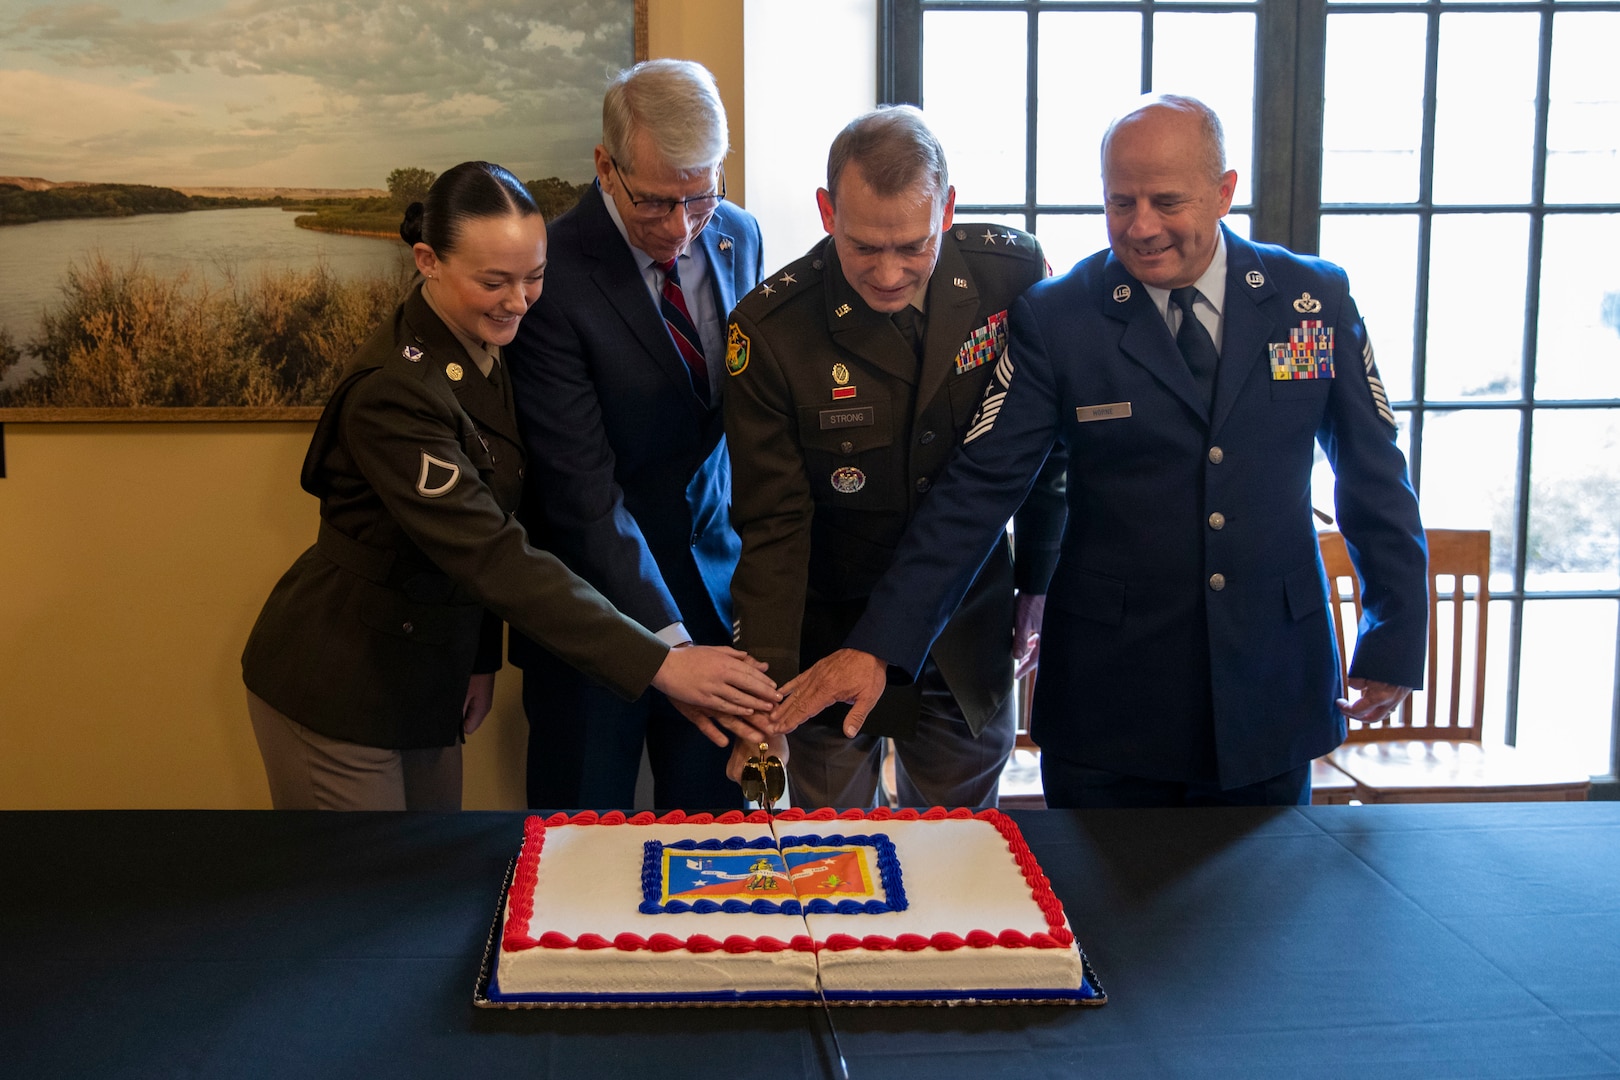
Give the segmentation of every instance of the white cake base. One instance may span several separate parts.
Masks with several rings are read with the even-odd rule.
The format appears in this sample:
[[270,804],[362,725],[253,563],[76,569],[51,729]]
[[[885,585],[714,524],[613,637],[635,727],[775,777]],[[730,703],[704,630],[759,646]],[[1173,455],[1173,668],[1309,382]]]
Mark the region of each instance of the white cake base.
[[[1106,999],[1087,970],[1062,910],[1012,820],[994,811],[875,812],[696,815],[555,815],[544,823],[532,817],[491,942],[477,1003],[498,1006],[629,1006],[787,1004],[942,1004],[1032,1002],[1101,1004]],[[798,852],[787,841],[810,837],[815,850]]]

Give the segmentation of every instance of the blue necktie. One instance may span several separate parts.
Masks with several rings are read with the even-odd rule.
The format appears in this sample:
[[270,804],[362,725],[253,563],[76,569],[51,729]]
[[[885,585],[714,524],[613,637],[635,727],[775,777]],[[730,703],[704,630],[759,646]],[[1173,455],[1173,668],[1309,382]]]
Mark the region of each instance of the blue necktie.
[[1200,294],[1193,286],[1188,286],[1170,290],[1171,301],[1181,310],[1182,316],[1176,342],[1195,381],[1207,411],[1212,401],[1219,355],[1207,330],[1193,312],[1193,304]]

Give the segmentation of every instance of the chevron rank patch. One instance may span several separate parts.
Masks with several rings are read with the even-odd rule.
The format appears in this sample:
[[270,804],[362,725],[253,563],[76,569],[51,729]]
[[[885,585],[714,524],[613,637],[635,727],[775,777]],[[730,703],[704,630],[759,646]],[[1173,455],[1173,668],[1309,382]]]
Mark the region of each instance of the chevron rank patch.
[[988,363],[998,361],[1005,350],[1007,333],[1006,329],[1007,313],[1005,309],[989,317],[985,325],[975,329],[961,347],[955,359],[955,372],[959,375]]
[[1386,391],[1377,370],[1375,362],[1373,348],[1368,337],[1363,349],[1363,360],[1370,392],[1376,409],[1381,417],[1393,427],[1398,427],[1397,422],[1389,403]]
[[729,327],[725,362],[728,373],[732,376],[740,375],[748,366],[751,340],[734,322]]
[[971,442],[987,433],[992,429],[1009,389],[1014,367],[1010,353],[1003,352],[985,389],[985,395],[963,439],[963,444]]
[[420,471],[416,489],[419,494],[428,498],[437,498],[449,493],[455,486],[459,478],[460,468],[456,463],[445,461],[423,451],[421,455]]
[[1272,380],[1277,381],[1316,379],[1330,379],[1334,377],[1333,354],[1333,328],[1325,326],[1322,320],[1306,320],[1297,327],[1290,329],[1288,342],[1273,342],[1268,345]]

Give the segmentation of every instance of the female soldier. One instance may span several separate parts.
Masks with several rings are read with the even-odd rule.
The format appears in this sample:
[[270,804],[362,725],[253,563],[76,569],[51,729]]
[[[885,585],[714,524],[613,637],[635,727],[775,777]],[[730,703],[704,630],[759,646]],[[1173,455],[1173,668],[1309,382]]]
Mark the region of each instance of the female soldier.
[[[520,318],[541,292],[545,263],[544,221],[528,191],[505,168],[468,161],[439,176],[422,204],[412,204],[401,230],[423,279],[351,360],[320,418],[302,469],[301,486],[321,500],[318,538],[274,587],[242,654],[249,709],[276,808],[459,809],[461,793],[460,744],[490,709],[504,619],[628,699],[653,686],[750,739],[758,736],[741,717],[780,700],[761,666],[736,649],[701,647],[672,649],[622,614],[552,556],[531,546],[512,514],[522,489],[523,453],[499,348],[513,339]],[[725,737],[710,724],[705,732],[723,746]]]

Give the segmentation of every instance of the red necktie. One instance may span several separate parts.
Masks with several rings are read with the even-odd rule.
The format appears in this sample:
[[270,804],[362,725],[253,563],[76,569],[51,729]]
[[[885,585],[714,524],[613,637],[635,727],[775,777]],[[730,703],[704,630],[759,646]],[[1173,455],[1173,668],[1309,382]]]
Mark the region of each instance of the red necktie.
[[707,364],[702,348],[700,337],[692,319],[681,288],[675,259],[655,264],[664,275],[664,283],[661,295],[660,310],[675,346],[686,363],[695,394],[707,405],[709,399],[709,382]]

